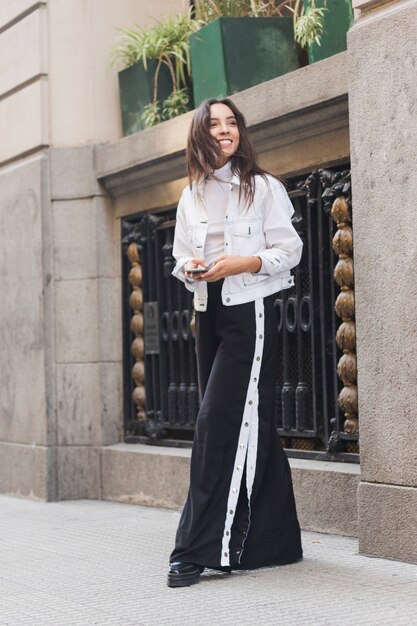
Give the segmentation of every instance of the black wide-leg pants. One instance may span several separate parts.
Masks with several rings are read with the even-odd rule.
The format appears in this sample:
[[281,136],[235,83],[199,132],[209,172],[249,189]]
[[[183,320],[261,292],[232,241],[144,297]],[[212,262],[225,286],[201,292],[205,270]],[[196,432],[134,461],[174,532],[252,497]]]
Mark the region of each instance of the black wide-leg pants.
[[196,424],[191,460],[190,487],[177,532],[175,548],[169,561],[184,561],[215,568],[249,569],[292,562],[302,558],[302,548],[288,460],[282,449],[275,425],[275,388],[277,377],[277,325],[272,296],[236,306],[223,306],[221,295],[223,281],[208,284],[208,311],[196,313],[196,344],[199,382],[202,401]]

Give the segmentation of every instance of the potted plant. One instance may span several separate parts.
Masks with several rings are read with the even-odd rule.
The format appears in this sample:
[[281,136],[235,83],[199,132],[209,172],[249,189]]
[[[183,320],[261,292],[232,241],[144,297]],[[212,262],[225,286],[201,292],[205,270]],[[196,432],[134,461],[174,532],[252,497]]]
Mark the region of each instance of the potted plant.
[[125,68],[118,73],[123,131],[125,135],[130,134],[181,114],[190,109],[190,98],[189,94],[191,69],[189,47],[189,36],[202,25],[188,13],[169,16],[158,22],[151,28],[145,30],[138,27],[131,29],[119,29],[120,35],[111,52],[111,62],[120,64]]
[[[275,15],[283,15],[285,11],[291,11],[293,15],[295,41],[303,48],[307,49],[308,60],[309,64],[346,50],[346,35],[353,20],[352,0],[286,0],[282,1],[276,0],[268,0],[267,4],[274,12],[273,5],[275,5]],[[261,1],[261,8],[266,6]]]
[[311,0],[310,6],[306,8],[300,0],[289,0],[279,3],[274,0],[194,0],[196,17],[207,25],[190,37],[190,50],[193,73],[194,100],[196,105],[208,97],[224,97],[298,68],[300,63],[295,41],[306,45],[314,40],[318,42],[323,31],[323,15],[326,9],[315,5],[316,0]]
[[305,6],[307,10],[314,4],[318,8],[324,9],[323,18],[323,30],[319,42],[315,41],[309,42],[307,47],[308,51],[308,59],[310,64],[328,57],[343,51],[347,49],[346,34],[350,27],[353,20],[353,12],[351,0],[305,0]]

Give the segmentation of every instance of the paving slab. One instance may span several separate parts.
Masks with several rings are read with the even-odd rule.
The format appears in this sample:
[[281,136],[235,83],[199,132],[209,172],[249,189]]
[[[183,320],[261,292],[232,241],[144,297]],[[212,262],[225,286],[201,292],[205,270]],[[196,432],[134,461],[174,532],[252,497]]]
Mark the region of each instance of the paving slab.
[[166,586],[166,569],[179,517],[178,511],[102,501],[80,500],[50,503],[0,496],[0,626],[155,626],[166,625],[221,626],[226,625],[345,626],[417,625],[417,566],[400,562],[369,558],[358,554],[357,539],[303,531],[304,561],[292,565],[230,574],[205,571],[198,586],[172,590]]

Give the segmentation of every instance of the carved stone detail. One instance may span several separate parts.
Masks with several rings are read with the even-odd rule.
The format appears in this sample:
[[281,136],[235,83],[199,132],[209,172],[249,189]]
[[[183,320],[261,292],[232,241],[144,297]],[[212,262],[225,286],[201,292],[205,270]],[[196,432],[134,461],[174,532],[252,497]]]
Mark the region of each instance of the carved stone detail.
[[336,337],[336,343],[342,351],[344,349],[350,352],[354,352],[356,348],[356,329],[354,321],[344,321],[340,326],[337,332]]
[[344,353],[340,359],[337,368],[337,372],[344,385],[339,395],[338,402],[345,416],[344,427],[344,433],[357,433],[359,429],[358,416],[358,397],[357,384],[356,343],[354,285],[353,246],[353,240],[348,198],[341,194],[334,199],[331,209],[331,216],[337,224],[338,229],[333,239],[333,249],[339,258],[334,271],[334,277],[341,290],[336,300],[335,307],[336,313],[343,321],[337,332],[336,339],[337,344]]
[[143,423],[146,419],[145,405],[146,399],[144,382],[145,378],[144,355],[143,320],[142,305],[143,307],[142,280],[142,270],[139,249],[136,243],[132,242],[127,249],[127,256],[131,265],[128,278],[132,289],[129,300],[133,313],[130,326],[134,339],[131,346],[131,350],[135,360],[135,363],[132,369],[132,377],[135,383],[135,387],[132,393],[132,399],[136,407],[138,420]]

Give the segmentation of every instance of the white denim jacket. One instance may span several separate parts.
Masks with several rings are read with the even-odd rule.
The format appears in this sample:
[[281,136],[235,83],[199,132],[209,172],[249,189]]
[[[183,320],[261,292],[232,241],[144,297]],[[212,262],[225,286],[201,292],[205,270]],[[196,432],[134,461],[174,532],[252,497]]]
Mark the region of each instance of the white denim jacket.
[[[263,262],[259,273],[245,273],[224,278],[222,290],[222,301],[224,305],[229,306],[245,303],[267,296],[292,286],[295,282],[289,271],[300,262],[302,250],[302,241],[290,221],[294,210],[284,186],[276,179],[269,175],[265,179],[259,175],[255,175],[255,191],[253,203],[248,207],[244,205],[243,197],[239,200],[240,178],[234,174],[230,184],[231,191],[224,222],[224,253],[228,255],[249,256],[259,256]],[[177,261],[172,274],[185,283],[186,287],[194,293],[194,306],[197,311],[205,311],[207,307],[207,282],[186,279],[183,265],[193,258],[204,258],[204,249],[208,226],[207,210],[204,203],[204,181],[184,189],[178,206],[173,248],[173,255]]]

